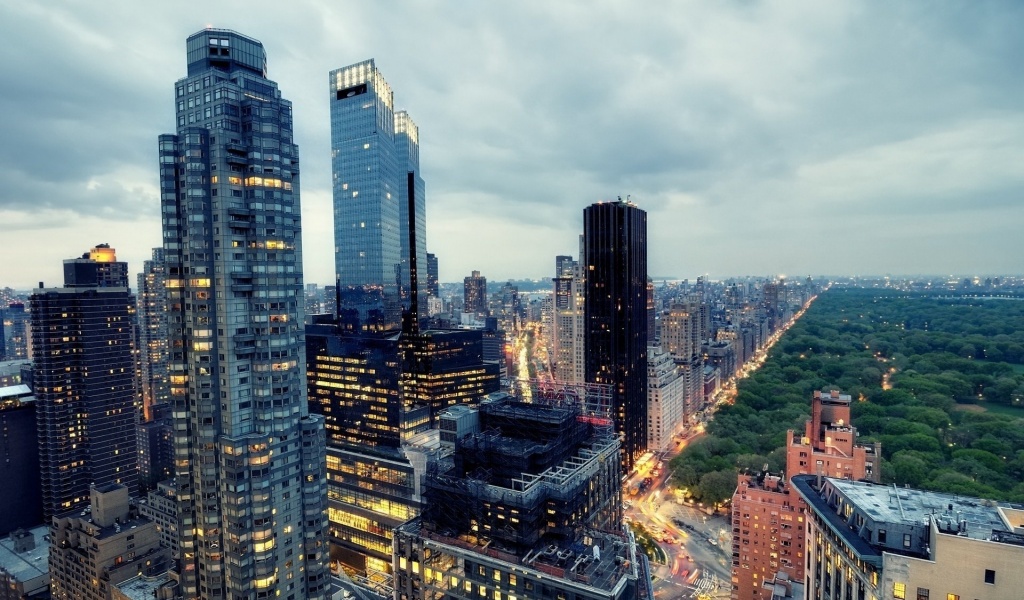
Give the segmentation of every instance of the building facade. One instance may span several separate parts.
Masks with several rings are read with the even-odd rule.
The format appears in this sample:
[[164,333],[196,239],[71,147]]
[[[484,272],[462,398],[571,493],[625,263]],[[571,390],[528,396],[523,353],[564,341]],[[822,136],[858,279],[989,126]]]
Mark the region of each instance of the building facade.
[[395,527],[420,513],[420,481],[429,458],[439,449],[436,432],[428,433],[444,408],[471,402],[498,388],[498,364],[482,361],[481,331],[430,331],[389,335],[354,334],[327,318],[317,319],[307,328],[308,386],[311,411],[324,415],[328,438],[327,463],[332,561],[354,570],[373,581],[386,581],[390,575],[392,532]]
[[0,538],[17,529],[33,527],[43,522],[39,452],[39,441],[35,399],[27,385],[20,385],[0,387],[0,479],[7,490],[16,490],[16,493],[0,493]]
[[648,378],[648,449],[653,450],[669,450],[672,446],[673,436],[683,427],[686,418],[685,409],[686,379],[680,372],[671,355],[657,346],[650,346],[648,350],[647,372]]
[[1024,580],[1020,567],[1024,558],[1024,511],[988,500],[906,488],[889,487],[871,483],[806,475],[794,477],[791,483],[807,505],[807,563],[806,598],[813,600],[851,600],[865,597],[879,600],[968,599],[1007,600],[1020,598]]
[[586,382],[614,385],[615,419],[617,429],[623,437],[622,451],[625,468],[631,470],[633,463],[647,450],[647,215],[633,203],[621,201],[595,203],[584,210],[585,275],[586,279],[585,314]]
[[65,286],[61,288],[43,288],[35,290],[30,299],[34,348],[33,386],[39,432],[39,453],[44,517],[48,517],[88,504],[90,485],[123,484],[133,493],[137,493],[139,472],[136,433],[139,405],[136,384],[135,323],[135,300],[128,287],[126,263],[116,261],[113,249],[101,246],[98,253],[87,253],[86,258],[65,260]]
[[144,261],[143,271],[137,275],[138,291],[138,347],[140,367],[140,388],[144,412],[147,419],[151,416],[150,409],[153,405],[169,403],[170,399],[168,372],[168,339],[166,271],[163,248],[153,248],[151,260]]
[[305,349],[303,341],[302,262],[298,149],[294,142],[292,105],[267,76],[267,55],[261,43],[231,30],[206,29],[187,38],[187,75],[175,83],[177,133],[159,136],[161,199],[168,296],[169,376],[175,434],[175,474],[178,500],[181,586],[185,598],[326,598],[329,589],[323,420],[319,415],[309,415],[305,395]]

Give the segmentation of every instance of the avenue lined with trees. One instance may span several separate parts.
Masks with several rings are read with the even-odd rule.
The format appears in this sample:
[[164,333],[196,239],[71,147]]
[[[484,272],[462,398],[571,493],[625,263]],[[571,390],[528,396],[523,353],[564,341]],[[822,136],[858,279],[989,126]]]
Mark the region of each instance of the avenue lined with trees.
[[769,470],[776,473],[784,470],[786,430],[802,430],[814,391],[837,389],[853,397],[852,418],[863,442],[882,442],[882,482],[981,497],[1024,502],[1024,299],[951,298],[881,289],[832,289],[820,296],[801,319],[790,328],[770,352],[764,366],[739,383],[734,404],[720,406],[703,439],[685,449],[670,465],[674,485],[687,488],[696,500],[712,504],[728,500],[735,488],[737,471]]

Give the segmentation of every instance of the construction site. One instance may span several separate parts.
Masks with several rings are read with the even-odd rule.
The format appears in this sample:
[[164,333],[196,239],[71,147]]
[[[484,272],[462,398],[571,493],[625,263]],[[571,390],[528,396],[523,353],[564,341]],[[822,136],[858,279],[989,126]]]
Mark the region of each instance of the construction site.
[[395,530],[394,570],[397,598],[468,598],[493,597],[544,598],[636,598],[647,570],[630,534],[622,528],[620,443],[605,412],[589,410],[585,395],[536,396],[528,404],[505,394],[488,396],[478,407],[441,415],[441,429],[455,434],[455,452],[429,469],[423,484],[424,510],[420,517]]

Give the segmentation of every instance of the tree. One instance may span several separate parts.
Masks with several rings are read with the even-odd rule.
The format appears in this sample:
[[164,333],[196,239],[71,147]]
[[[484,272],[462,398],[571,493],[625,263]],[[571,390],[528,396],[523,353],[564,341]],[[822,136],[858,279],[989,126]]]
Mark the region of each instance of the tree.
[[737,483],[737,478],[736,473],[730,470],[720,470],[707,473],[702,477],[698,486],[699,497],[702,502],[713,505],[719,504],[731,498],[736,489]]

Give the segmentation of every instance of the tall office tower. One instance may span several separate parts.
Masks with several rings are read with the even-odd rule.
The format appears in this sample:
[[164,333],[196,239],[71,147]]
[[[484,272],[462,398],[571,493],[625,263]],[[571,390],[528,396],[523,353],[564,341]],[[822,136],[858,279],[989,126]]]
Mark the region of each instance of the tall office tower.
[[95,260],[88,258],[65,261],[65,288],[36,289],[30,299],[35,358],[33,378],[39,433],[40,462],[44,513],[46,518],[85,505],[89,500],[90,485],[123,484],[135,494],[138,490],[138,459],[136,437],[138,414],[134,344],[135,300],[127,286],[127,265],[117,262],[112,249],[102,247]]
[[623,438],[622,453],[625,467],[628,471],[647,448],[647,234],[646,213],[630,202],[621,201],[595,203],[584,210],[584,223],[586,292],[585,311],[586,382],[609,384],[614,387],[615,423]]
[[439,263],[436,255],[432,253],[427,253],[426,257],[427,273],[427,293],[430,297],[439,298]]
[[90,491],[91,499],[88,511],[70,511],[53,517],[50,528],[51,543],[49,559],[52,597],[56,600],[107,600],[122,596],[113,594],[113,587],[141,574],[150,577],[166,573],[171,557],[167,549],[161,547],[159,533],[155,523],[140,515],[136,506],[131,502],[128,489],[121,484],[94,485]]
[[812,399],[811,418],[806,421],[803,435],[797,435],[792,429],[787,432],[785,475],[763,473],[738,475],[738,486],[732,498],[733,551],[732,596],[734,600],[773,600],[772,591],[764,583],[781,572],[791,581],[804,582],[806,558],[805,518],[806,503],[793,488],[792,479],[799,475],[827,476],[851,480],[880,481],[881,448],[879,444],[857,444],[857,429],[851,425],[851,397],[834,390],[826,393],[815,391]]
[[138,274],[138,328],[140,363],[140,385],[144,411],[149,419],[152,405],[170,402],[170,392],[168,374],[168,358],[169,354],[168,341],[166,267],[163,248],[153,248],[152,259],[145,261],[142,272]]
[[478,408],[456,407],[442,417],[442,442],[455,448],[453,454],[428,473],[423,483],[425,501],[422,515],[396,529],[394,543],[395,597],[408,599],[545,598],[615,599],[638,598],[638,589],[648,580],[631,535],[621,525],[621,468],[618,460],[619,442],[610,423],[601,425],[574,405],[562,407],[513,401],[504,396],[482,401]]
[[175,82],[178,133],[159,136],[159,151],[164,245],[167,273],[170,356],[169,372],[175,432],[175,473],[179,507],[181,587],[187,598],[326,598],[329,589],[323,418],[308,413],[305,395],[299,169],[290,102],[282,98],[275,82],[266,78],[266,53],[260,42],[229,30],[206,29],[187,38],[187,76]]
[[4,312],[4,326],[6,338],[6,360],[18,360],[27,359],[32,357],[31,349],[29,343],[29,314],[25,309],[25,304],[21,302],[11,302]]
[[579,263],[570,257],[558,256],[556,260],[556,276],[554,280],[554,294],[552,348],[551,354],[553,361],[554,376],[557,381],[574,384],[584,383],[583,360],[583,321],[585,290]]
[[469,277],[464,278],[464,301],[463,312],[469,314],[484,315],[488,314],[487,282],[486,277],[481,276],[479,271],[474,270]]
[[[418,128],[406,112],[394,112],[393,92],[372,59],[329,72],[336,273],[340,299],[339,314],[357,328],[366,331],[386,331],[400,329],[403,308],[408,309],[411,284],[408,255],[401,241],[410,239],[408,203],[411,191],[417,209],[414,235],[418,264],[426,265],[425,186],[419,172],[419,147]],[[421,312],[426,313],[424,296]]]
[[[25,384],[0,387],[0,479],[8,493],[0,493],[0,538],[19,528],[30,528],[42,522],[43,518],[39,461],[39,441],[35,397]],[[0,592],[0,598],[4,598],[3,592]]]
[[[426,305],[428,294],[426,290],[429,279],[429,269],[426,250],[426,217],[425,184],[420,172],[419,157],[419,128],[406,111],[395,112],[395,143],[399,169],[399,199],[402,261],[401,262],[401,289],[403,300],[403,306],[407,309],[412,297],[411,263],[414,258],[420,274],[428,274],[426,279],[419,283],[419,289],[425,293],[418,294],[419,301],[418,314],[426,317]],[[412,201],[414,211],[409,210]],[[411,258],[411,252],[416,254]]]
[[655,287],[653,281],[649,277],[646,286],[646,313],[647,335],[649,343],[654,343],[657,339],[657,311],[655,301]]

